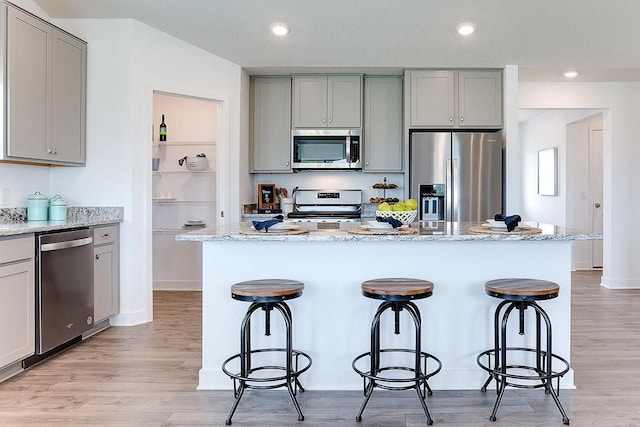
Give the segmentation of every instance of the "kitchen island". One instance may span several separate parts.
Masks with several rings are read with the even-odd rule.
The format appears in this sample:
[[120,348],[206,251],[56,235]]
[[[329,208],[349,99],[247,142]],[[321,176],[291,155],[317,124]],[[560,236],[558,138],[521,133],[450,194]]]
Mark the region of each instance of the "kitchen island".
[[[203,242],[203,269],[202,364],[198,389],[232,389],[232,382],[221,370],[222,361],[239,351],[239,327],[248,305],[231,299],[230,286],[240,281],[262,278],[287,278],[305,282],[304,295],[289,302],[294,317],[294,347],[311,354],[314,366],[301,378],[306,388],[320,390],[352,390],[362,388],[361,378],[352,370],[351,363],[355,356],[368,350],[371,319],[379,302],[362,296],[359,285],[365,280],[386,277],[411,277],[429,280],[435,284],[433,296],[416,302],[423,315],[423,350],[436,355],[442,362],[442,371],[429,381],[433,389],[479,389],[487,374],[477,366],[476,356],[493,344],[493,312],[500,300],[485,295],[484,282],[492,278],[529,277],[557,282],[561,289],[558,298],[540,303],[552,319],[554,340],[553,351],[570,361],[571,301],[571,241],[576,240],[594,240],[602,236],[563,229],[552,225],[534,224],[543,231],[536,234],[473,234],[469,230],[479,224],[443,223],[413,223],[415,234],[391,235],[352,234],[347,230],[312,230],[306,234],[287,235],[282,233],[246,234],[242,232],[250,224],[239,224],[204,229],[176,236],[176,240]],[[401,321],[401,334],[395,337],[391,330],[393,321],[385,320],[382,346],[412,347],[410,321]],[[521,337],[515,332],[516,321],[512,320],[513,331],[511,345],[531,345],[533,321],[527,324],[528,333]],[[255,348],[268,341],[261,333],[261,317],[253,321]],[[573,370],[561,379],[561,388],[574,388]],[[281,339],[281,324],[275,322],[271,341]]]

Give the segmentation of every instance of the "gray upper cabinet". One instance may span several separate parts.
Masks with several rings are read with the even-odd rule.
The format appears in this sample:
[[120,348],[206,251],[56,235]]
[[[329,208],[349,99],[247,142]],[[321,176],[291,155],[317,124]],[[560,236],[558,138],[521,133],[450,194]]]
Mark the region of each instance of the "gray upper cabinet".
[[494,70],[444,71],[434,70],[408,70],[405,75],[408,83],[405,90],[409,109],[409,127],[416,128],[502,128],[502,70]]
[[483,70],[479,71],[458,71],[458,127],[502,127],[502,72],[494,70]]
[[52,84],[51,133],[51,147],[54,151],[52,160],[56,161],[85,164],[86,101],[86,62],[87,44],[60,31],[56,31],[54,35],[54,44]]
[[362,121],[362,75],[295,75],[293,89],[293,128],[360,128]]
[[2,153],[2,160],[65,165],[81,165],[85,163],[86,95],[86,43],[38,18],[10,5],[2,4],[2,12],[6,25],[3,34],[5,50],[6,89],[4,93],[7,107],[4,116],[6,130]]
[[250,137],[251,144],[250,153],[251,172],[291,172],[291,77],[255,77],[251,79]]
[[402,142],[403,128],[402,116],[403,106],[403,80],[401,76],[393,76],[377,77],[364,77],[364,159],[363,172],[403,172],[403,146]]

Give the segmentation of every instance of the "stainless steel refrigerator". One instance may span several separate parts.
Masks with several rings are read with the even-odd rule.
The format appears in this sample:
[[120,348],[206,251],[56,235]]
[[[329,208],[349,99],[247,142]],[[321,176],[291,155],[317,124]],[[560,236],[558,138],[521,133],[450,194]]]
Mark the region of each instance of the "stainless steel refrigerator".
[[410,131],[410,196],[419,202],[419,219],[424,220],[469,221],[483,221],[503,211],[503,145],[502,132],[446,132]]

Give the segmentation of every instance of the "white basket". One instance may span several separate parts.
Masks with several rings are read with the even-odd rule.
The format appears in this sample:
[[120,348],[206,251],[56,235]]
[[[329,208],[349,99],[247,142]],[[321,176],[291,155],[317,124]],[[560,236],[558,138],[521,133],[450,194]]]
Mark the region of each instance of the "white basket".
[[381,217],[385,218],[388,217],[392,217],[397,220],[400,221],[404,224],[410,224],[414,221],[417,216],[417,210],[401,211],[384,211],[376,210],[376,217]]

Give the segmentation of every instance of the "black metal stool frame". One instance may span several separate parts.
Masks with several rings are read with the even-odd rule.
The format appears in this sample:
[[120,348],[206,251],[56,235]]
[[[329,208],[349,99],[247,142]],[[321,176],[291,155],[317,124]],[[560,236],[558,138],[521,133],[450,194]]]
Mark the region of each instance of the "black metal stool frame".
[[[551,395],[563,418],[563,424],[569,424],[569,419],[558,398],[559,390],[559,380],[570,368],[568,361],[552,353],[552,333],[551,322],[547,314],[535,301],[538,300],[556,298],[557,292],[544,296],[505,295],[487,291],[488,295],[504,299],[495,310],[494,319],[494,347],[479,354],[477,358],[478,365],[490,374],[481,389],[484,393],[492,379],[496,379],[496,390],[497,396],[490,419],[495,422],[497,412],[507,386],[519,388],[544,388],[546,393]],[[506,347],[508,317],[515,308],[519,311],[519,335],[524,335],[525,310],[530,307],[536,311],[536,348]],[[507,352],[534,352],[536,366],[514,365],[507,365]],[[541,318],[545,320],[546,330],[546,348],[542,351],[541,326]],[[520,375],[509,373],[507,369],[519,369],[535,371],[535,375]],[[540,384],[531,385],[512,382],[508,379],[533,380],[539,380]],[[560,360],[565,366],[563,370],[553,371],[552,365],[553,359]],[[554,390],[552,382],[553,378],[557,378],[558,384],[558,393]],[[485,365],[481,360],[483,356],[488,356],[489,362]],[[490,358],[492,352],[494,357],[494,367],[491,369]],[[504,313],[500,316],[504,308]]]
[[[421,351],[421,329],[422,323],[420,311],[410,299],[419,299],[429,297],[431,293],[420,294],[416,296],[399,296],[374,294],[363,292],[366,297],[385,300],[379,306],[372,320],[371,333],[371,351],[363,353],[355,358],[352,364],[353,369],[363,378],[363,387],[365,398],[356,417],[359,423],[362,419],[362,415],[375,387],[390,390],[402,390],[415,389],[417,393],[429,425],[433,423],[432,419],[425,401],[427,394],[431,395],[432,391],[428,384],[428,378],[438,373],[441,368],[441,363],[435,356]],[[399,334],[400,311],[405,310],[409,313],[414,323],[415,331],[415,350],[407,349],[380,349],[380,322],[382,314],[389,309],[394,312],[395,322],[395,334]],[[406,352],[415,354],[414,367],[400,366],[390,366],[380,368],[380,354],[386,352]],[[380,376],[380,373],[388,370],[404,370],[414,372],[414,378],[391,378]],[[357,368],[356,363],[366,356],[370,357],[369,371],[363,371]],[[427,373],[427,362],[428,358],[434,360],[439,366],[434,370]],[[414,384],[404,386],[382,384],[379,382],[394,383],[403,383],[410,382]],[[423,368],[420,364],[424,359]]]
[[[292,317],[290,309],[284,300],[295,298],[301,294],[301,292],[280,297],[248,297],[232,293],[232,298],[243,301],[254,301],[248,309],[241,324],[240,353],[233,355],[224,361],[222,367],[223,372],[234,380],[234,396],[235,400],[224,424],[229,425],[241,399],[245,389],[273,389],[286,386],[298,415],[298,420],[303,421],[304,417],[297,400],[297,391],[304,392],[304,389],[299,381],[298,377],[310,368],[312,361],[310,355],[292,348]],[[285,348],[268,348],[252,350],[251,345],[251,317],[257,309],[263,309],[265,313],[265,335],[270,336],[270,314],[273,309],[279,310],[284,320],[286,332],[286,341]],[[252,366],[252,354],[266,352],[285,352],[286,358],[285,366]],[[285,372],[282,376],[262,377],[251,377],[255,371],[270,370],[281,370]],[[240,359],[240,373],[233,373],[227,369],[227,364],[236,359]],[[299,367],[299,356],[306,358],[306,364],[303,368]],[[295,360],[294,366],[291,364]]]

